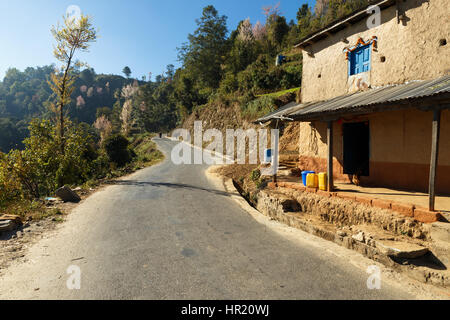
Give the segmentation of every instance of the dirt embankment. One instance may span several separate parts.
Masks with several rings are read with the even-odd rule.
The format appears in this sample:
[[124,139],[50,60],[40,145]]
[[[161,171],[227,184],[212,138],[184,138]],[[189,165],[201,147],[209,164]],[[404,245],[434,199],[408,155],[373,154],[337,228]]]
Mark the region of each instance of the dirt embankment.
[[217,103],[213,104],[209,104],[199,108],[192,113],[183,123],[182,128],[188,129],[192,133],[195,121],[203,121],[203,130],[212,129],[217,129],[224,133],[226,129],[243,129],[258,128],[258,126],[243,118],[241,114],[241,107],[236,103],[229,105],[221,103]]
[[[209,103],[196,109],[187,117],[183,123],[182,128],[188,129],[192,131],[194,126],[194,121],[203,121],[203,130],[212,129],[217,129],[225,133],[225,129],[241,129],[246,130],[251,128],[256,129],[262,128],[259,124],[254,124],[253,121],[265,114],[260,114],[255,118],[250,119],[243,115],[243,109],[239,102],[222,102],[218,101]],[[295,101],[296,97],[295,93],[288,93],[272,100],[272,106],[275,110],[293,101]],[[282,145],[288,150],[295,150],[297,148],[298,141],[292,140],[292,145],[287,148],[287,144],[293,134],[293,130],[297,131],[297,125],[293,125],[289,124],[286,129],[282,128],[282,132],[286,131],[287,135]]]

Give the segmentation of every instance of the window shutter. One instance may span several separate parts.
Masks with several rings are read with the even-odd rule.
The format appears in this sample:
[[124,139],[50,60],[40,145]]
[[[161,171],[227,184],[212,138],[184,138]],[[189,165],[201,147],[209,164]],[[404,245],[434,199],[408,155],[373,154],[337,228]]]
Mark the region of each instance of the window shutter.
[[349,66],[349,73],[350,75],[354,75],[359,73],[366,72],[370,70],[371,50],[371,45],[366,45],[368,46],[361,47],[350,53]]
[[370,48],[371,50],[370,46],[366,46],[363,50],[363,68],[362,72],[366,72],[370,70],[370,59],[371,53]]

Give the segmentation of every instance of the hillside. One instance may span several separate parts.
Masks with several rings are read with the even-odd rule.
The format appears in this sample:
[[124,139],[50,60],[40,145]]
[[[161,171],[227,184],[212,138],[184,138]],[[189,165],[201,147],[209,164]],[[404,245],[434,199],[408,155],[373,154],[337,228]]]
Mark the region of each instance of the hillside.
[[[28,68],[22,72],[13,68],[8,70],[4,78],[0,83],[0,151],[6,152],[15,147],[22,147],[22,141],[28,134],[28,125],[32,118],[41,118],[48,119],[53,116],[50,110],[50,105],[55,99],[48,83],[50,76],[54,71],[54,66],[43,66],[45,67]],[[71,96],[71,101],[67,108],[69,118],[76,122],[83,122],[92,125],[97,118],[97,109],[106,107],[112,110],[116,100],[117,93],[126,85],[135,81],[116,75],[95,74],[94,69],[86,69],[78,73],[78,77],[74,85],[75,89]]]

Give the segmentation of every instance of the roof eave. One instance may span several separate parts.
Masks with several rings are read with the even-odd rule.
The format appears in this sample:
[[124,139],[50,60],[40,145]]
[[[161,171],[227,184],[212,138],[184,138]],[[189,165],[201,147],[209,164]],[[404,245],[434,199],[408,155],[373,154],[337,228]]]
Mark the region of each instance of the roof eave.
[[[335,33],[355,23],[372,14],[367,12],[367,8],[365,8],[353,13],[334,22],[320,30],[314,33],[309,35],[300,41],[301,42],[293,47],[302,49],[327,37],[331,34]],[[382,10],[387,8],[395,4],[397,0],[379,0],[370,4],[370,6],[375,5],[379,6]]]
[[430,96],[411,98],[399,101],[375,103],[377,104],[364,105],[349,109],[329,111],[325,112],[318,112],[305,115],[290,115],[296,121],[302,122],[316,121],[323,121],[336,120],[346,116],[357,116],[370,114],[378,112],[382,112],[400,110],[414,108],[424,111],[428,111],[436,109],[450,109],[450,92],[446,92]]

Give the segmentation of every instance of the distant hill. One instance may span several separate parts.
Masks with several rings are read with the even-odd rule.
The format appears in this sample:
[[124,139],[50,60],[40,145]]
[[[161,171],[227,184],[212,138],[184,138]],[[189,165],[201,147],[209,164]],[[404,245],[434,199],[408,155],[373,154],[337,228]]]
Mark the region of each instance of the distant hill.
[[[54,98],[51,90],[47,82],[55,67],[51,66],[28,68],[23,71],[13,68],[9,69],[0,85],[0,150],[6,152],[15,147],[21,147],[21,142],[27,135],[27,128],[29,121],[33,118],[48,118],[52,116],[49,107]],[[116,75],[95,74],[94,69],[86,69],[79,72],[79,77],[75,84],[75,89],[72,95],[72,100],[68,108],[68,114],[72,121],[83,122],[91,124],[96,120],[97,109],[105,107],[112,108],[116,101],[115,92],[135,80]]]

